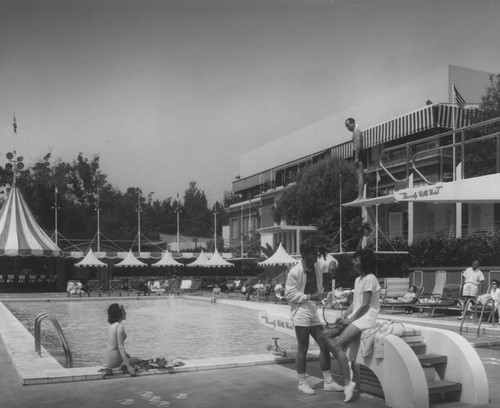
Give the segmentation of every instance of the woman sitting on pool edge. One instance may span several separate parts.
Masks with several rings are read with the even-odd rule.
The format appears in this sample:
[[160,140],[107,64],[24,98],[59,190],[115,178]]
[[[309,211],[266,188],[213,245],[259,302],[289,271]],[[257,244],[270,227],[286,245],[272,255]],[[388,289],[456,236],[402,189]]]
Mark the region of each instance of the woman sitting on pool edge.
[[104,365],[107,371],[118,368],[124,364],[131,376],[136,376],[136,371],[132,366],[143,360],[133,357],[131,357],[126,353],[124,343],[127,337],[122,323],[126,318],[126,313],[124,307],[116,303],[110,305],[107,312],[108,314],[108,321],[110,325],[107,336],[107,345],[104,358]]

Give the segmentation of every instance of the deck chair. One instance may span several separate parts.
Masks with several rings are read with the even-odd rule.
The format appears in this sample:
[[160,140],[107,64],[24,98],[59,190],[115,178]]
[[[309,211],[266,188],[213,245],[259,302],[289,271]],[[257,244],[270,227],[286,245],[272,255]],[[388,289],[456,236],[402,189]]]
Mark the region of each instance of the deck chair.
[[387,278],[384,280],[385,284],[385,298],[396,298],[402,296],[407,293],[410,285],[410,281],[409,278]]
[[173,294],[178,294],[179,286],[179,282],[175,279],[169,279],[166,283],[166,287],[165,287],[167,296],[168,295]]
[[420,301],[414,304],[414,307],[420,310],[422,315],[426,311],[429,313],[429,317],[434,317],[435,311],[439,310],[445,312],[446,310],[459,307],[459,300],[461,288],[461,285],[451,284],[444,286],[441,296],[434,296],[425,302]]
[[438,299],[442,296],[443,290],[446,284],[446,271],[436,271],[435,276],[435,283],[434,287],[432,291],[428,296],[429,301],[430,300],[434,299]]
[[109,289],[108,294],[109,292],[109,296],[111,296],[111,293],[119,293],[117,294],[121,297],[123,292],[129,292],[124,290],[122,281],[119,279],[113,279],[109,281]]
[[409,307],[414,307],[415,304],[419,302],[420,297],[424,291],[424,287],[417,287],[416,295],[411,302],[403,302],[393,299],[386,299],[386,301],[380,303],[380,307],[384,310],[389,311],[387,312],[393,313],[396,311],[405,311]]
[[67,284],[67,288],[66,289],[68,298],[69,297],[73,296],[71,295],[76,295],[80,297],[85,293],[82,289],[83,288],[83,284],[78,280],[69,280]]
[[166,293],[163,282],[159,280],[155,280],[152,285],[149,286],[149,291],[150,289],[151,293],[158,295],[161,295]]
[[191,280],[182,280],[180,287],[178,288],[178,292],[190,292],[192,291],[192,287],[193,281]]
[[89,280],[87,284],[88,295],[89,297],[93,295],[95,293],[99,295],[100,298],[102,294],[102,293],[106,292],[103,288],[103,283],[99,280]]
[[196,292],[200,294],[201,294],[202,279],[194,279],[192,283],[192,288],[191,286],[192,292]]
[[424,286],[423,283],[423,271],[419,270],[417,271],[413,271],[412,274],[412,278],[411,280],[413,285],[418,287],[416,288]]

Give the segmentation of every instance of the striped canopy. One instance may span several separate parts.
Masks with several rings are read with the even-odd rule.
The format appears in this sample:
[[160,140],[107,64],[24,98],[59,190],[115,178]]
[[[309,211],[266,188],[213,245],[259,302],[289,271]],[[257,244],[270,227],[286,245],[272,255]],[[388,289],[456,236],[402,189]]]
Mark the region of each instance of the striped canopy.
[[0,211],[0,256],[60,256],[62,252],[37,223],[18,189],[14,186],[9,193],[8,197],[4,205]]

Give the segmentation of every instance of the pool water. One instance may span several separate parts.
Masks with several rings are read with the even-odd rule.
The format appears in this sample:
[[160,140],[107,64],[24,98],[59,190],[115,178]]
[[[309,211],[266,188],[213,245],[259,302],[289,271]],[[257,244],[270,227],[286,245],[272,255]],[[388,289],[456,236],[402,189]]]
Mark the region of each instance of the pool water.
[[[268,353],[266,347],[273,343],[272,337],[280,337],[279,345],[288,350],[296,349],[296,342],[294,338],[280,333],[259,323],[257,311],[233,306],[175,298],[167,298],[159,300],[124,300],[119,302],[127,310],[127,318],[123,323],[128,337],[125,343],[126,350],[130,355],[146,359],[163,356],[178,357],[184,360],[217,357],[259,354]],[[107,308],[113,302],[93,301],[82,302],[3,302],[9,309],[34,336],[34,318],[41,312],[54,316],[59,322],[72,352],[74,367],[101,365],[106,346],[107,318]],[[42,345],[64,366],[65,359],[59,338],[50,321],[44,320],[42,324]]]

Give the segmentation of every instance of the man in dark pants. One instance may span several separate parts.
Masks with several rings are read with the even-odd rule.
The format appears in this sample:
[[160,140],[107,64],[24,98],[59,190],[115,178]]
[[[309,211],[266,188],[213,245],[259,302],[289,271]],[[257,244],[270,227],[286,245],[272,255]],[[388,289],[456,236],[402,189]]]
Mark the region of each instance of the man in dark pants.
[[300,251],[302,258],[300,262],[292,268],[288,274],[285,289],[285,296],[291,307],[291,315],[295,330],[298,346],[296,358],[296,368],[299,382],[298,387],[299,391],[306,394],[315,394],[315,392],[306,381],[306,357],[309,345],[309,336],[312,336],[321,349],[319,358],[324,380],[324,391],[340,391],[344,389],[333,380],[330,371],[330,356],[325,340],[321,335],[323,327],[318,315],[316,302],[322,301],[325,296],[323,288],[323,273],[328,272],[328,264],[318,262],[318,248],[311,241],[304,241],[300,247]]

